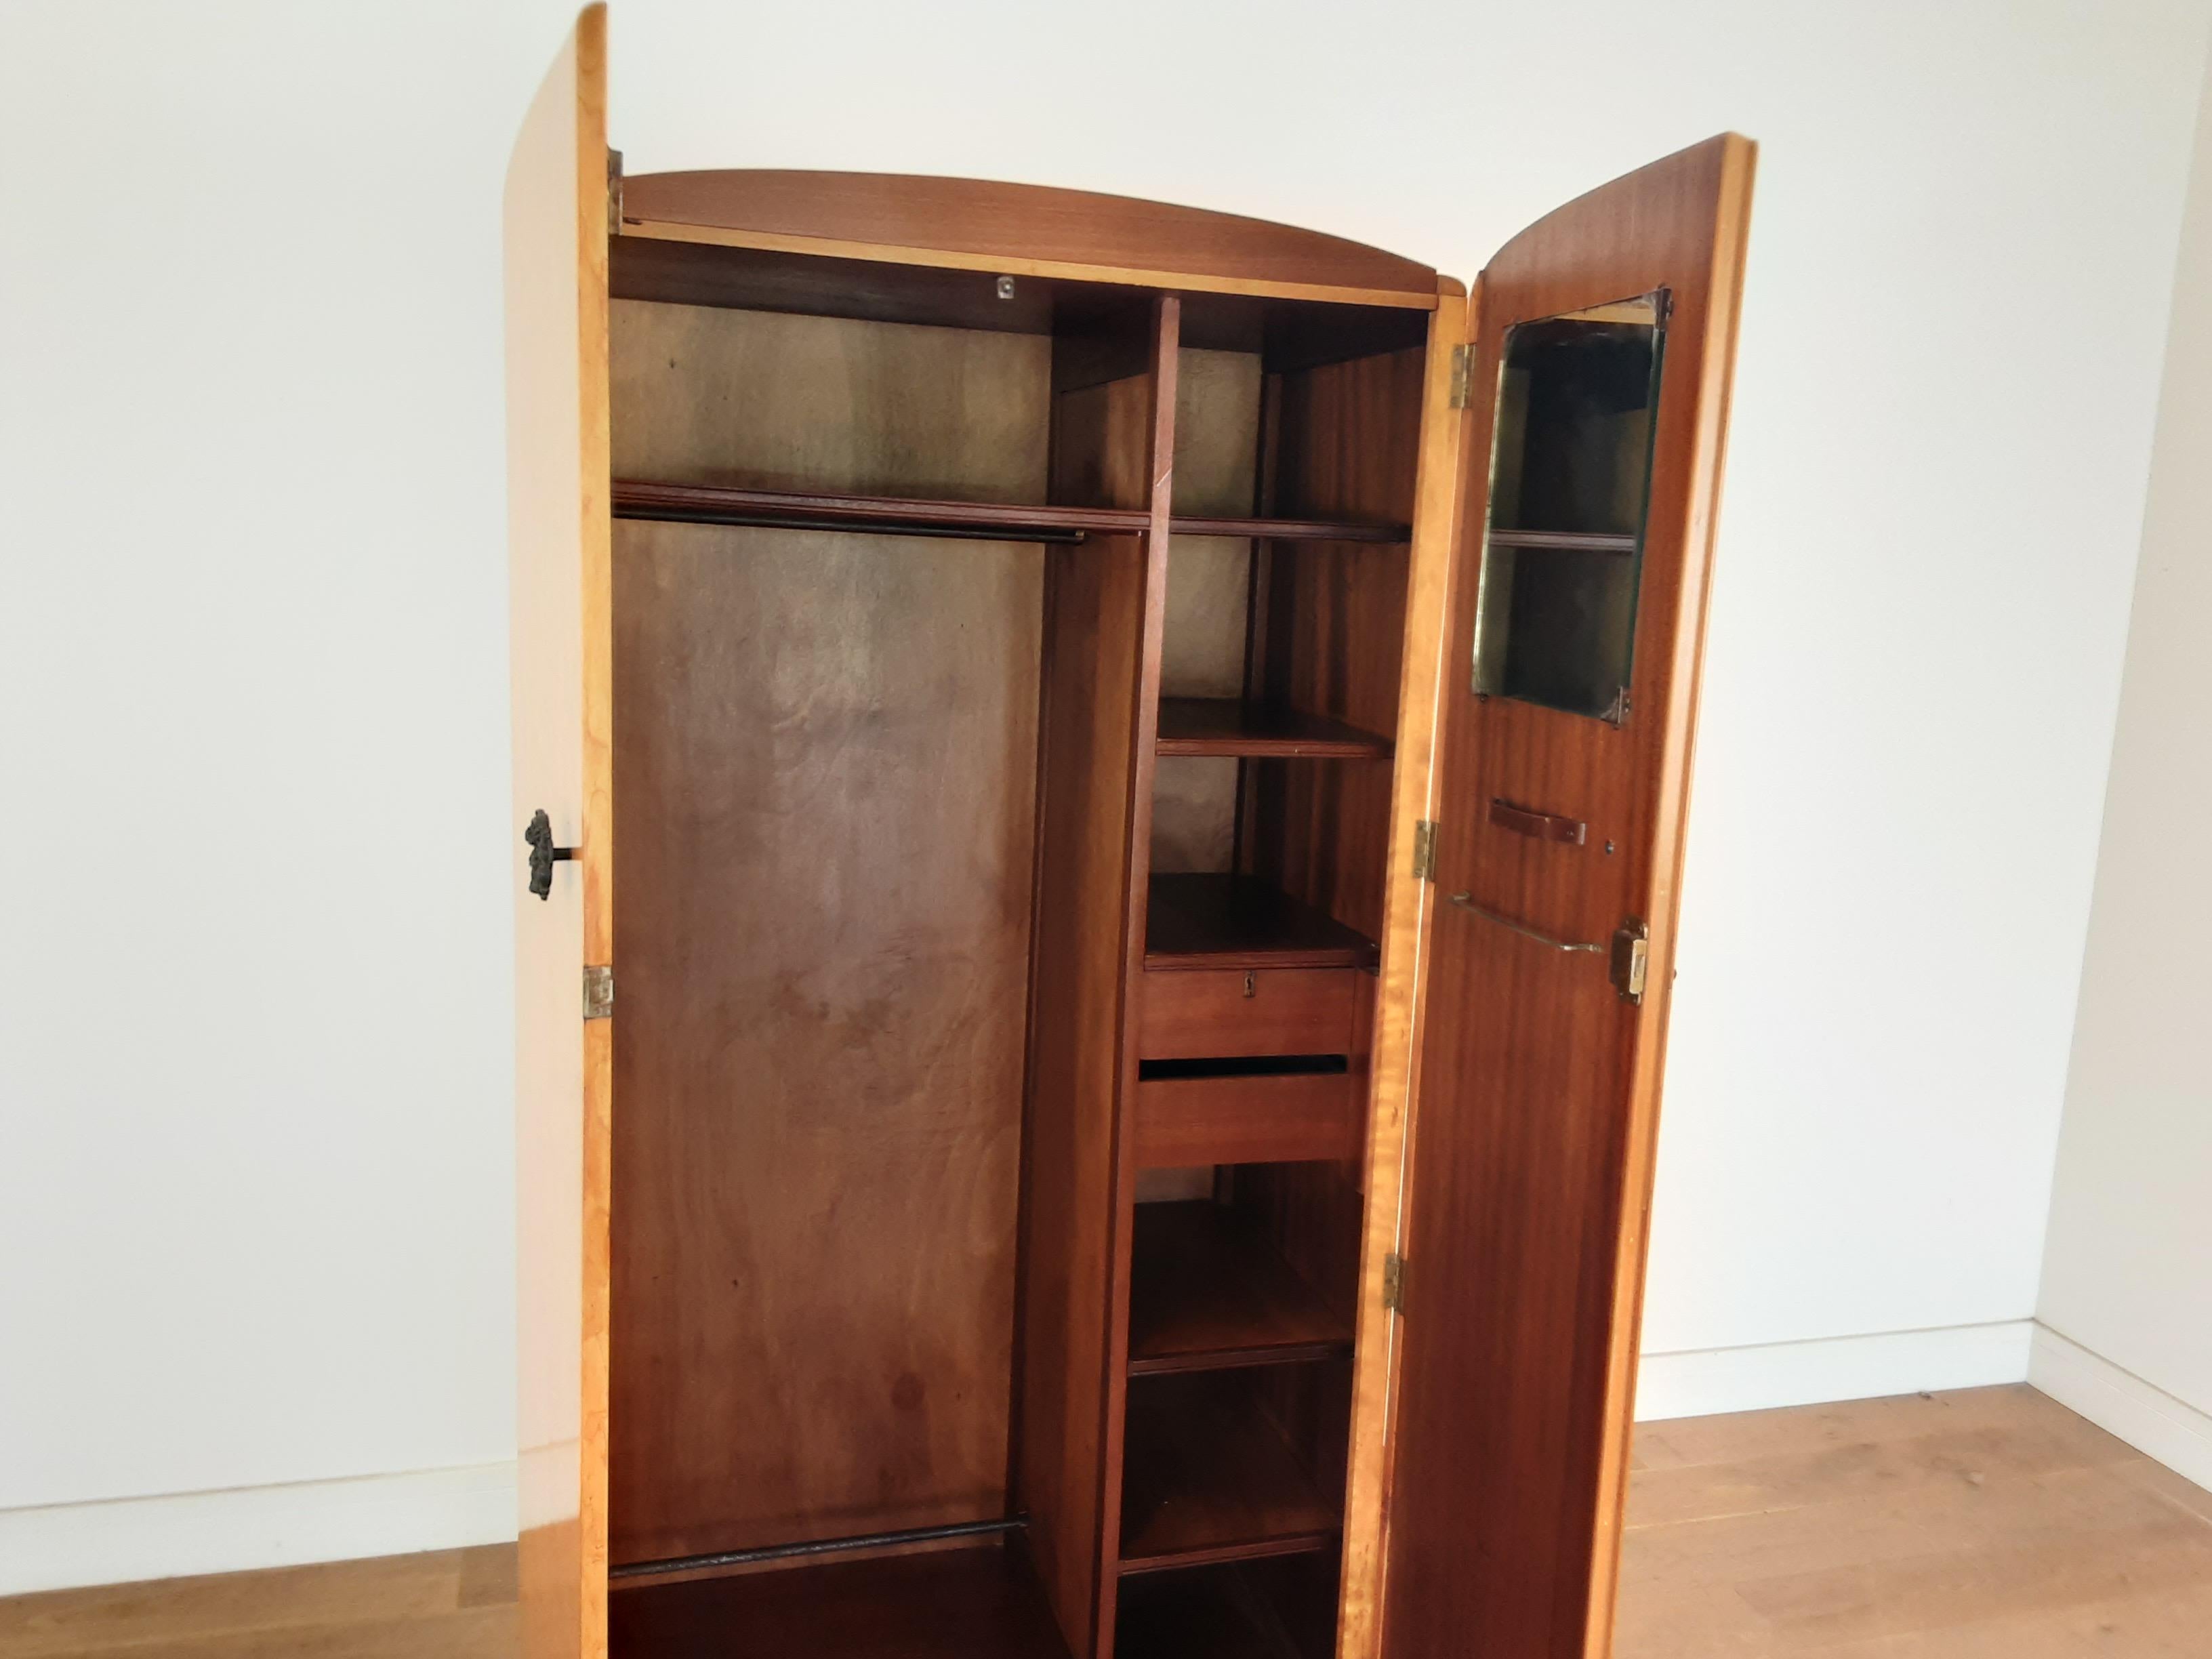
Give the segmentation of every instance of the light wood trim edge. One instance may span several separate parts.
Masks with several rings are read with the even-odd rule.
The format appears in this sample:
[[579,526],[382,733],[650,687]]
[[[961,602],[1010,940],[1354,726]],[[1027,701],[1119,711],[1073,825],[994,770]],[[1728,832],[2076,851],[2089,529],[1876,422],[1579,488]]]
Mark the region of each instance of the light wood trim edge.
[[1668,708],[1655,827],[1648,993],[1638,1014],[1616,1261],[1590,1589],[1583,1650],[1586,1659],[1605,1659],[1612,1653],[1638,1373],[1660,1099],[1674,971],[1674,954],[1712,563],[1757,146],[1732,132],[1716,141],[1723,145],[1699,380],[1716,392],[1699,404],[1684,545],[1682,618],[1676,628],[1673,672],[1681,690]]
[[[613,965],[613,793],[610,289],[605,186],[607,160],[607,15],[604,3],[586,7],[577,23],[579,99],[577,139],[581,514],[582,825],[583,938],[586,964]],[[611,1235],[612,1020],[584,1020],[582,1287],[580,1540],[585,1577],[583,1659],[605,1659],[608,1648]]]
[[1212,275],[976,254],[965,252],[848,241],[677,222],[623,219],[622,235],[848,259],[1153,289],[1425,310],[1436,308],[1436,295],[1400,289],[1378,289],[1224,277]]
[[1365,1159],[1367,1194],[1359,1279],[1338,1646],[1339,1659],[1372,1659],[1380,1652],[1389,1456],[1399,1323],[1382,1306],[1385,1259],[1401,1248],[1404,1215],[1407,1139],[1432,884],[1413,875],[1416,827],[1431,811],[1449,584],[1463,495],[1463,416],[1449,406],[1452,355],[1470,338],[1468,302],[1439,285],[1439,303],[1429,339],[1411,549],[1385,896]]

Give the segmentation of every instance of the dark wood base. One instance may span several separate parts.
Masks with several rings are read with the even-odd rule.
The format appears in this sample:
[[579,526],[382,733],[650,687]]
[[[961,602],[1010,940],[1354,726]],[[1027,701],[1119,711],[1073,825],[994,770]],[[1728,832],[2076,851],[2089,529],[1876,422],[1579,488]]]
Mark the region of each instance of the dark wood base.
[[1069,1659],[1069,1655],[1020,1547],[988,1545],[861,1561],[817,1562],[721,1577],[615,1589],[610,1615],[610,1659],[737,1659],[738,1656],[805,1655],[812,1659]]

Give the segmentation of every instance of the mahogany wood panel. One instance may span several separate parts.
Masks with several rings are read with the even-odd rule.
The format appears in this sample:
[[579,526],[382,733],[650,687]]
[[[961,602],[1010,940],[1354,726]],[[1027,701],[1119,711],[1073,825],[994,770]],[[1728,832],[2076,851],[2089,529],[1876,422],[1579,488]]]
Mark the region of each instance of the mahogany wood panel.
[[1048,550],[1036,939],[1031,980],[1016,1482],[1018,1500],[1031,1516],[1030,1544],[1060,1628],[1079,1659],[1111,1649],[1112,1529],[1116,1523],[1128,1196],[1124,1100],[1134,1073],[1130,1006],[1150,803],[1152,720],[1165,577],[1157,458],[1171,441],[1176,310],[1170,301],[1146,312],[1152,349],[1146,374],[1065,391],[1054,397],[1050,498],[1143,507],[1146,533]]
[[1103,1393],[1111,1300],[1125,917],[1137,772],[1136,701],[1148,574],[1144,538],[1102,538],[1086,548],[1048,550],[1040,839],[1026,1126],[1018,1496],[1031,1516],[1031,1545],[1061,1628],[1083,1652],[1095,1626],[1100,1582],[1101,1510],[1105,1499]]
[[1159,1059],[1349,1054],[1357,1002],[1368,982],[1352,969],[1266,969],[1147,972],[1141,983],[1139,1057]]
[[[523,1651],[529,1659],[592,1659],[605,1652],[607,1545],[608,1204],[611,1022],[581,1020],[581,968],[611,963],[612,818],[610,716],[607,302],[605,228],[605,17],[597,4],[583,11],[526,115],[511,159],[504,198],[514,751],[511,877],[515,903],[520,1549]],[[521,829],[537,809],[547,811],[558,842],[581,848],[544,902],[525,891]]]
[[1153,876],[1151,881],[1144,965],[1152,969],[1356,967],[1371,963],[1376,949],[1371,940],[1259,878],[1221,874],[1176,873]]
[[1133,1236],[1128,1370],[1133,1375],[1264,1364],[1347,1355],[1352,1346],[1352,1319],[1345,1307],[1333,1307],[1295,1271],[1248,1217],[1231,1206],[1205,1200],[1138,1205]]
[[[1006,1504],[1025,989],[1029,969],[1043,554],[1034,546],[625,521],[617,540],[617,726],[625,807],[618,1076],[632,1105],[616,1125],[615,1556],[623,1562],[1000,1516]],[[623,302],[615,308],[615,453],[655,477],[750,477],[842,490],[929,487],[979,501],[1036,501],[1045,487],[1048,346],[1031,337]]]
[[1364,1117],[1352,1077],[1342,1072],[1147,1079],[1136,1086],[1135,1157],[1141,1168],[1183,1168],[1195,1165],[1308,1160],[1345,1160],[1356,1157]]
[[628,1019],[617,1041],[617,1076],[630,1105],[616,1126],[615,1556],[625,1562],[990,1517],[1004,1512],[1033,820],[1041,554],[1000,544],[899,544],[789,532],[624,524],[617,556],[617,730],[626,808],[619,938]]
[[[1674,301],[1660,393],[1629,719],[1620,726],[1470,691],[1468,676],[1492,410],[1467,422],[1468,509],[1445,660],[1438,884],[1565,937],[1606,939],[1630,915],[1651,926],[1650,988],[1640,1008],[1616,996],[1601,957],[1562,957],[1459,908],[1438,907],[1412,1139],[1407,1305],[1388,1552],[1383,1649],[1395,1659],[1425,1659],[1480,1629],[1487,1644],[1522,1659],[1599,1659],[1609,1650],[1650,1187],[1705,604],[1753,148],[1731,135],[1667,159],[1564,207],[1507,245],[1485,274],[1475,383],[1493,386],[1503,332],[1513,324],[1666,288]],[[1504,797],[1587,822],[1589,845],[1533,840],[1451,805]]]
[[1279,758],[1386,759],[1390,753],[1389,739],[1322,715],[1233,698],[1167,698],[1161,704],[1158,750],[1163,755]]
[[623,222],[665,233],[680,228],[731,234],[732,240],[837,255],[867,248],[886,258],[1187,287],[1358,294],[1374,302],[1433,307],[1437,293],[1435,271],[1412,260],[1327,234],[1231,215],[1109,195],[1033,185],[909,175],[793,171],[720,170],[642,175],[624,179]]
[[1128,1574],[1325,1548],[1334,1541],[1340,1514],[1316,1486],[1296,1451],[1255,1401],[1249,1371],[1147,1376],[1131,1382],[1121,1549],[1121,1572]]
[[1145,507],[1149,520],[1144,535],[1049,551],[1036,897],[1036,940],[1032,957],[1015,1486],[1049,1601],[1077,1659],[1111,1652],[1133,1185],[1129,1120],[1136,1067],[1134,1004],[1152,782],[1154,722],[1164,606],[1167,493],[1172,452],[1179,304],[1165,296],[1147,306],[1142,321],[1152,344],[1145,374],[1063,390],[1053,398],[1049,499]]
[[861,1561],[819,1561],[745,1574],[623,1589],[612,1598],[613,1659],[732,1659],[732,1656],[806,1656],[806,1659],[1067,1659],[1068,1650],[1018,1546],[963,1548]]
[[1358,1341],[1353,1366],[1338,1652],[1346,1659],[1370,1659],[1379,1650],[1385,1513],[1399,1322],[1382,1304],[1385,1267],[1401,1243],[1403,1157],[1409,1092],[1416,1054],[1415,1019],[1429,958],[1425,945],[1433,888],[1412,871],[1418,823],[1434,816],[1432,763],[1446,597],[1464,477],[1461,414],[1449,407],[1453,353],[1466,338],[1468,305],[1455,284],[1440,281],[1440,301],[1425,356],[1401,671],[1376,992],[1369,1052],[1369,1112],[1364,1173],[1366,1196],[1350,1291],[1356,1291]]

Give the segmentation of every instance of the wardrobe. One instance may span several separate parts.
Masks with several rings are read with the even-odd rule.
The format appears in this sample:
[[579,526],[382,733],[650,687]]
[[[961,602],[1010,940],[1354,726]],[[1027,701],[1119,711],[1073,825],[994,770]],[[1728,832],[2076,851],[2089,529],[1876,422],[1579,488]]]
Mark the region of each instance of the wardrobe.
[[1218,213],[1055,189],[891,175],[720,171],[624,177],[606,136],[605,11],[584,12],[520,132],[505,196],[515,788],[522,1597],[527,1659],[1600,1659],[1609,1648],[1692,738],[1754,150],[1725,135],[1564,205],[1507,244],[1473,285],[1340,238]]

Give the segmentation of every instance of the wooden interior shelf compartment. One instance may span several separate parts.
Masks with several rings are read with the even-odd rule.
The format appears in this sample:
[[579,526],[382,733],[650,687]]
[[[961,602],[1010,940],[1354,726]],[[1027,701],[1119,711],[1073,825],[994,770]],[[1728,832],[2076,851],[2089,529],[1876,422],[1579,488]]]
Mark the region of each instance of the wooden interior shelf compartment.
[[1263,1559],[1170,1572],[1139,1574],[1123,1579],[1119,1586],[1116,1659],[1328,1659],[1336,1651],[1335,1595],[1340,1565],[1333,1552]]
[[1254,1227],[1225,1206],[1203,1200],[1140,1204],[1135,1207],[1127,1370],[1138,1376],[1346,1357],[1352,1351],[1354,1326],[1351,1315],[1333,1309]]
[[870,1559],[811,1562],[775,1571],[674,1581],[618,1589],[610,1599],[609,1659],[720,1659],[730,1653],[811,1654],[828,1659],[1068,1659],[1069,1652],[1024,1552],[1017,1541]]
[[1163,756],[1254,758],[1389,759],[1394,746],[1389,738],[1328,718],[1290,708],[1230,698],[1163,697],[1158,710],[1157,752]]
[[1294,1447],[1244,1382],[1245,1372],[1185,1372],[1133,1379],[1128,1388],[1120,1564],[1122,1575],[1322,1550],[1334,1545],[1340,1530],[1340,1510],[1322,1493]]
[[1187,969],[1371,968],[1377,957],[1376,943],[1312,905],[1297,901],[1263,878],[1244,874],[1176,873],[1152,875],[1149,884],[1144,967],[1149,970]]
[[[1148,531],[1152,517],[1146,508],[958,501],[853,494],[796,492],[722,485],[618,478],[612,483],[612,511],[617,519],[748,526],[784,527],[992,540],[1075,542],[1089,532],[1128,534]],[[1337,521],[1175,516],[1170,528],[1176,534],[1257,538],[1279,540],[1397,543],[1407,539],[1407,526]]]

